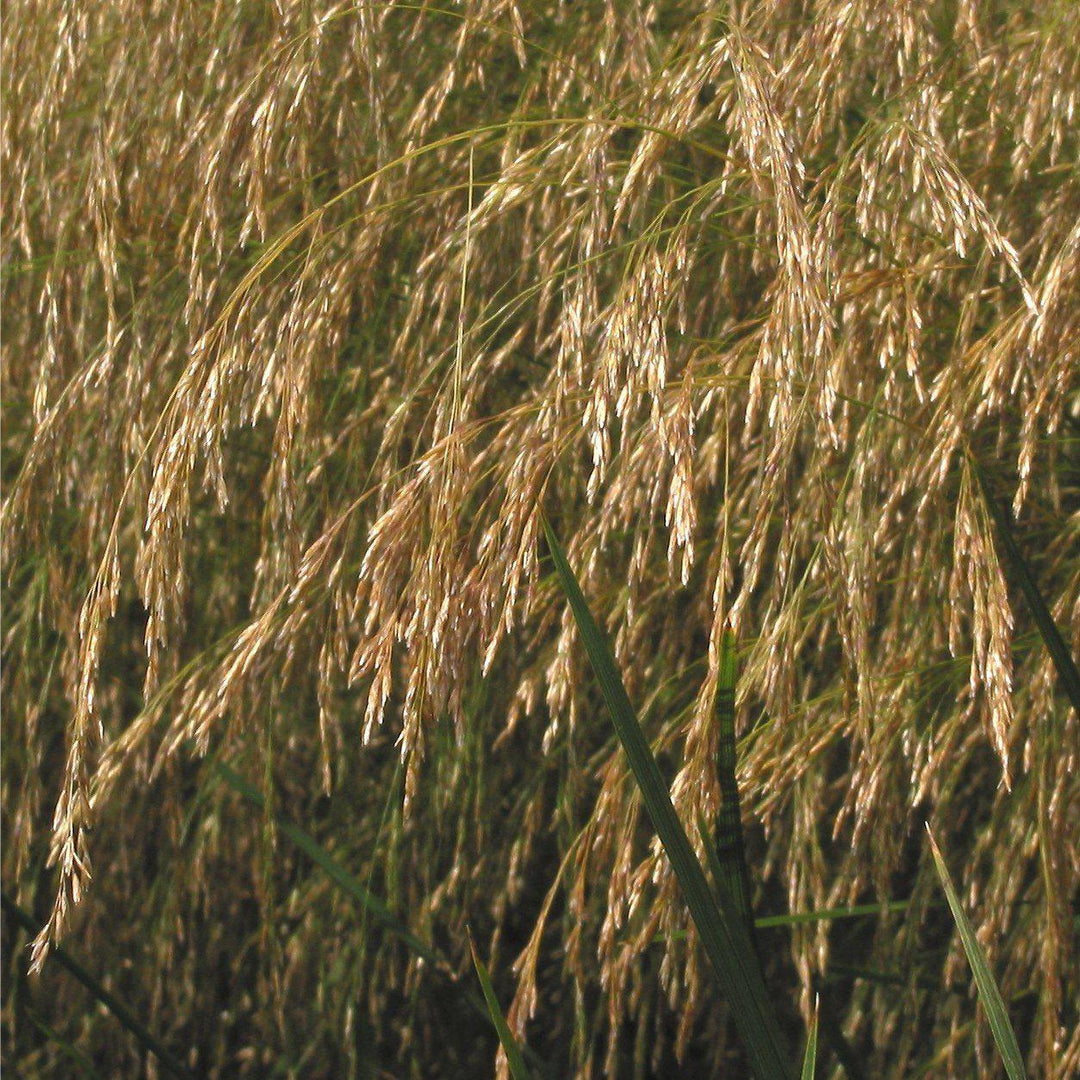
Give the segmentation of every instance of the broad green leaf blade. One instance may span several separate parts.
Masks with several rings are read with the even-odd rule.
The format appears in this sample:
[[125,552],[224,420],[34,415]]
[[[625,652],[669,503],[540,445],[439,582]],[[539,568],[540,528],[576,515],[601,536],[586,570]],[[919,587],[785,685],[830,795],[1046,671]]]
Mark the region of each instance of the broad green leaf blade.
[[735,1025],[748,1052],[753,1070],[759,1080],[793,1080],[795,1070],[744,921],[731,911],[720,911],[703,870],[674,808],[656,762],[626,692],[609,647],[593,617],[559,543],[545,517],[543,526],[555,567],[604,697],[612,720],[651,819],[678,880],[690,912],[719,983],[730,1004]]
[[927,829],[934,861],[966,954],[973,971],[980,1000],[986,1012],[995,1041],[1010,1080],[1024,1080],[1025,1072],[1021,1054],[1002,998],[991,972],[985,953],[978,941],[957,895],[945,863],[927,823]]
[[[55,945],[50,950],[51,959],[62,966],[128,1030],[146,1050],[153,1054],[167,1073],[183,1080],[192,1080],[192,1075],[181,1062],[131,1011],[124,1003],[107,989],[63,947]],[[38,927],[34,919],[20,907],[4,892],[0,892],[0,903],[4,912],[32,936],[37,933]]]
[[986,504],[995,521],[1005,554],[1018,580],[1044,643],[1052,659],[1062,685],[1076,712],[1080,716],[1080,673],[1038,587],[1034,576],[1017,543],[1013,532],[1010,512],[996,497],[990,489],[986,475],[977,461],[972,462]]
[[526,1066],[520,1049],[509,1027],[498,1001],[486,967],[480,957],[470,932],[469,943],[475,968],[481,984],[489,1015],[496,1030],[509,1064],[511,1074],[514,1080],[531,1080],[531,1075]]
[[716,848],[719,873],[716,885],[727,893],[736,912],[745,920],[753,938],[753,930],[750,881],[741,822],[741,806],[736,774],[737,752],[735,720],[736,664],[735,637],[731,630],[725,630],[722,636],[719,683],[717,693],[717,710],[719,723],[718,774],[722,800],[717,829]]
[[816,1069],[817,1052],[818,1020],[820,1005],[819,1001],[815,1000],[815,1005],[807,1040],[801,1072],[801,1080],[814,1080]]

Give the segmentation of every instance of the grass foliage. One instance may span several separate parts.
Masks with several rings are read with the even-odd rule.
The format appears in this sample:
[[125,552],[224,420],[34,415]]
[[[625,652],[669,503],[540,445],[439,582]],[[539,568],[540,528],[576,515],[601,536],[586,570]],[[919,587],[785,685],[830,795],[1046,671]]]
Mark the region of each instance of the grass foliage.
[[[4,940],[1,1051],[18,1075],[139,1075],[153,1054],[63,970],[68,955],[186,1070],[200,1076],[506,1076],[489,1000],[534,1076],[770,1075],[746,1021],[756,1008],[791,1075],[814,1018],[817,1076],[1004,1076],[996,1008],[977,1008],[965,951],[980,942],[1016,1040],[1007,1067],[1056,1080],[1080,1074],[1080,761],[1080,139],[1080,16],[1071,0],[738,2],[417,3],[33,0],[4,11],[2,46],[2,749]],[[942,902],[926,820],[956,869],[959,904]],[[732,981],[718,947],[725,930],[757,975]],[[477,994],[469,927],[492,975],[489,998]]]
[[545,535],[558,576],[567,597],[614,726],[653,825],[667,855],[718,982],[731,1007],[735,1025],[747,1049],[754,1074],[762,1080],[784,1080],[794,1076],[773,1003],[766,988],[761,967],[751,941],[747,913],[718,856],[714,878],[719,895],[710,892],[704,869],[677,815],[661,773],[636,716],[607,643],[589,609],[578,582],[556,537],[545,520]]
[[1004,1002],[989,967],[985,953],[977,938],[957,895],[946,865],[932,836],[928,833],[935,865],[961,938],[966,955],[973,971],[980,1000],[987,1015],[992,1032],[1009,1080],[1024,1080],[1026,1075],[1020,1053]]
[[513,1034],[510,1030],[492,984],[489,974],[470,937],[470,946],[474,965],[482,987],[486,1004],[501,1045],[512,1080],[531,1080],[531,1076],[525,1063],[524,1056]]

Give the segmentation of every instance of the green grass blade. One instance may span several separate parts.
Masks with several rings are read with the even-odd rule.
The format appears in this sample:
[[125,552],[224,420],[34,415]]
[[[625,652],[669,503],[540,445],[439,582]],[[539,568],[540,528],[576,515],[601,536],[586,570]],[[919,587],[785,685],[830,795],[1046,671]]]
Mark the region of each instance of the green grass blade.
[[964,991],[942,986],[940,980],[918,974],[906,975],[900,973],[840,963],[831,963],[825,976],[828,981],[866,981],[878,984],[905,987],[912,986],[942,994],[964,994]]
[[801,1072],[801,1080],[814,1080],[816,1069],[817,1054],[819,1002],[815,1000],[815,1005],[807,1040]]
[[825,981],[815,973],[810,982],[816,998],[816,1017],[820,1036],[822,1037],[824,1053],[822,1059],[823,1070],[827,1065],[830,1051],[836,1057],[848,1080],[867,1080],[859,1059],[848,1041],[835,1017],[835,1013]]
[[[753,924],[756,929],[770,929],[849,919],[872,917],[886,913],[905,911],[911,906],[911,900],[894,900],[845,907],[754,917]],[[660,943],[668,938],[679,939],[683,935],[680,930],[669,934],[658,934],[654,940]],[[714,877],[718,871],[714,854],[709,857],[709,868]],[[945,901],[929,901],[927,907],[945,906]],[[699,828],[705,830],[704,821],[699,821]]]
[[1080,673],[1038,587],[1034,576],[1018,545],[1012,528],[1011,513],[992,493],[986,475],[978,462],[974,462],[974,469],[987,506],[995,522],[1005,555],[1013,570],[1035,621],[1039,632],[1055,666],[1061,683],[1076,712],[1080,716]]
[[[190,1080],[192,1075],[181,1062],[131,1011],[125,1004],[107,989],[63,947],[54,944],[50,950],[51,959],[62,966],[128,1030],[144,1048],[155,1056],[165,1071],[172,1076]],[[34,919],[20,907],[4,892],[0,892],[0,903],[4,912],[32,936],[37,933],[38,927]]]
[[612,720],[651,819],[677,877],[685,899],[722,990],[729,1002],[735,1024],[759,1080],[794,1077],[793,1064],[744,921],[730,911],[720,911],[703,870],[674,808],[656,762],[626,692],[609,647],[593,617],[559,543],[545,517],[543,524],[553,562],[604,696]]
[[103,1076],[94,1066],[90,1059],[81,1051],[66,1039],[57,1031],[45,1023],[31,1011],[27,1010],[25,1016],[44,1039],[54,1044],[60,1052],[79,1072],[83,1076],[89,1077],[93,1080],[106,1080]]
[[719,724],[718,775],[722,798],[716,837],[716,851],[720,874],[716,884],[728,894],[735,910],[745,920],[753,939],[753,929],[750,882],[741,822],[741,806],[736,774],[737,752],[735,720],[736,664],[735,637],[729,629],[722,634],[719,686],[717,692],[717,708]]
[[875,916],[888,912],[897,912],[906,910],[912,905],[910,900],[898,900],[894,901],[878,902],[839,908],[822,909],[778,915],[764,916],[755,918],[754,923],[758,929],[810,924],[820,922]]
[[[280,814],[275,817],[277,828],[318,866],[345,895],[354,900],[388,932],[398,938],[417,955],[429,963],[433,972],[456,984],[456,980],[449,962],[439,951],[416,936],[397,918],[389,908],[303,829]],[[265,806],[262,794],[225,763],[217,762],[215,767],[225,782],[260,810]],[[462,1001],[479,1015],[486,1018],[489,1014],[485,1002],[471,992],[457,989]],[[526,1050],[531,1061],[536,1057]]]
[[[281,815],[276,815],[277,828],[318,866],[343,892],[356,901],[386,930],[400,939],[416,954],[436,967],[442,964],[442,958],[427,944],[410,932],[380,899],[375,896],[351,873],[336,860],[312,837],[302,829]],[[259,809],[264,809],[265,802],[261,793],[227,765],[218,761],[216,767],[223,778],[231,787]]]
[[469,943],[473,960],[482,988],[489,1015],[496,1030],[509,1064],[511,1074],[514,1080],[531,1080],[531,1075],[526,1066],[520,1049],[511,1031],[500,1006],[487,970],[479,955],[470,932]]
[[933,859],[947,899],[959,932],[964,949],[974,974],[979,997],[986,1012],[995,1041],[1010,1080],[1023,1080],[1025,1072],[1021,1054],[1002,998],[989,967],[986,956],[963,909],[954,887],[947,868],[928,825],[927,826]]
[[[710,833],[708,825],[703,815],[699,814],[696,822],[706,859],[708,869],[720,898],[720,903],[726,905],[736,912],[737,898],[732,894],[716,848],[710,841]],[[657,936],[654,940],[663,941],[667,939],[682,940],[686,936],[684,931],[675,931],[670,934]]]

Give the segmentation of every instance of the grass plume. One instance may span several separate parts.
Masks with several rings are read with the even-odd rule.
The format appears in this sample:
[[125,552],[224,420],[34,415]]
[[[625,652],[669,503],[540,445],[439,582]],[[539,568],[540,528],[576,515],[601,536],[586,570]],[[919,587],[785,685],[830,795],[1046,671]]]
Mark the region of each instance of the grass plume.
[[[1080,885],[1080,721],[1073,692],[1080,635],[1080,17],[1070,0],[706,4],[464,0],[458,6],[342,0],[267,3],[34,0],[7,9],[0,34],[2,512],[3,888],[36,922],[35,971],[65,943],[110,977],[145,1024],[204,1076],[360,1076],[370,1060],[423,1062],[428,1075],[484,1075],[498,1051],[487,1017],[446,1009],[448,979],[473,980],[467,925],[491,969],[508,975],[507,1027],[559,1076],[706,1074],[747,1068],[667,856],[654,835],[542,541],[547,506],[654,754],[676,819],[729,835],[736,784],[761,959],[785,1030],[803,1031],[823,980],[822,1051],[857,1055],[867,1076],[992,1074],[999,1067],[987,1022],[944,991],[964,966],[921,826],[930,817],[1009,1003],[1027,1072],[1057,1080],[1080,1073],[1080,970],[1074,904]],[[21,972],[3,990],[3,1059],[22,1076],[62,1073],[71,1046],[108,1075],[137,1072],[142,1059],[72,984],[46,1002]],[[396,918],[357,928],[357,898],[312,854],[320,851]],[[257,804],[204,763],[241,760]],[[910,982],[827,979],[845,960]],[[729,701],[729,633],[739,642],[739,681]],[[306,854],[286,825],[304,822]]]

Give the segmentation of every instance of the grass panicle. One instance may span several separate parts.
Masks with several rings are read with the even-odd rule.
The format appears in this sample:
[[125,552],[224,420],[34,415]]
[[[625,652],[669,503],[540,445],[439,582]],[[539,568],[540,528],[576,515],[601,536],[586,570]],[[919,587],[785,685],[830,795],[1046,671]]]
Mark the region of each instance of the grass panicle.
[[[201,1076],[360,1075],[371,1061],[417,1060],[435,1078],[486,1074],[498,1049],[480,992],[457,1023],[471,969],[465,925],[500,958],[507,1022],[554,1075],[710,1074],[727,1064],[726,1012],[665,848],[654,836],[562,589],[548,572],[541,508],[558,509],[559,539],[605,634],[723,926],[753,946],[785,1033],[810,1016],[819,976],[821,1050],[872,1077],[973,1073],[986,1066],[981,1025],[957,1023],[955,995],[865,978],[831,979],[834,966],[929,979],[935,869],[921,826],[931,806],[961,894],[981,897],[979,939],[993,938],[1002,985],[1028,987],[1018,1031],[1029,1070],[1054,1080],[1080,1075],[1077,805],[1080,495],[1080,12],[1070,0],[1008,0],[716,5],[500,0],[178,4],[164,0],[38,0],[6,10],[0,31],[0,481],[2,855],[4,890],[41,918],[29,959],[42,972],[65,941],[163,1033],[188,1032],[184,1061]],[[5,982],[0,1056],[30,1080],[70,1070],[72,1047],[108,1075],[137,1073],[143,1050],[69,978],[40,1000]],[[233,762],[262,802],[227,782],[207,761]]]

